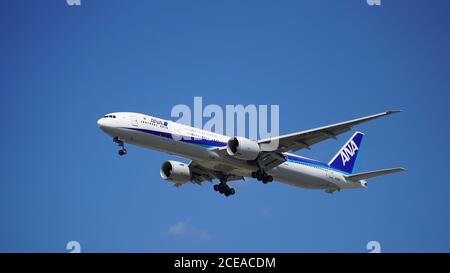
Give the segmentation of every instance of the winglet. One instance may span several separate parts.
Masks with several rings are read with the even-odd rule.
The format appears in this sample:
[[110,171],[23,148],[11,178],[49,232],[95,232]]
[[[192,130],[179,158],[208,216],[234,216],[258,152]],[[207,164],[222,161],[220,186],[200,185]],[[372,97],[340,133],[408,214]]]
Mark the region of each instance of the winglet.
[[398,113],[403,111],[401,110],[389,110],[385,112],[387,116],[388,115]]

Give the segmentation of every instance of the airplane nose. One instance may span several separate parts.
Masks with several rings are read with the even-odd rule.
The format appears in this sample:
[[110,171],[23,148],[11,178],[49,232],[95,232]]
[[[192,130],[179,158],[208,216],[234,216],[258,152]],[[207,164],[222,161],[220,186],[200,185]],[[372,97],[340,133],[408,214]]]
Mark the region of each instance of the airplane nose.
[[97,123],[99,127],[103,127],[105,123],[104,118],[100,118],[97,122]]

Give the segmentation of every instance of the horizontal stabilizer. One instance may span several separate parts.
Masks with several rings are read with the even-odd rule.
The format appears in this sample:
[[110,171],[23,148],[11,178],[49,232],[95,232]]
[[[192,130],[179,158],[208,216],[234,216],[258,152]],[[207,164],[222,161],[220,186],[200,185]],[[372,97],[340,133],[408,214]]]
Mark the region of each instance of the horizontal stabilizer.
[[390,168],[392,169],[387,169],[372,171],[359,173],[347,176],[346,177],[347,179],[354,180],[354,181],[368,179],[380,176],[394,173],[399,172],[406,171],[406,169],[404,168]]

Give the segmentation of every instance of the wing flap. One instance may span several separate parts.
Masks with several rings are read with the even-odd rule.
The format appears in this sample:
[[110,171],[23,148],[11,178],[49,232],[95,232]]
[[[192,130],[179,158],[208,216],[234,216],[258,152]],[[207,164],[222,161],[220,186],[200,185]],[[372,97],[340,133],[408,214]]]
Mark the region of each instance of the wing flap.
[[198,162],[194,161],[191,161],[189,165],[190,168],[192,173],[192,177],[191,182],[197,184],[201,185],[203,181],[207,181],[212,182],[213,179],[220,179],[224,177],[226,177],[228,182],[229,181],[240,180],[244,180],[244,177],[230,173],[224,173],[219,171],[213,170],[211,170],[203,166]]
[[259,162],[263,169],[268,170],[269,170],[285,162],[286,158],[283,154],[275,152],[262,152],[262,153],[258,159]]

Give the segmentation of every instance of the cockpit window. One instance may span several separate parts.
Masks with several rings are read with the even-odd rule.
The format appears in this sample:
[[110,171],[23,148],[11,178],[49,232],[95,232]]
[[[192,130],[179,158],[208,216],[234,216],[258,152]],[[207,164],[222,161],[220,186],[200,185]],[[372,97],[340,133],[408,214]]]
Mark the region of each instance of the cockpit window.
[[116,118],[116,116],[114,115],[105,115],[104,118]]

